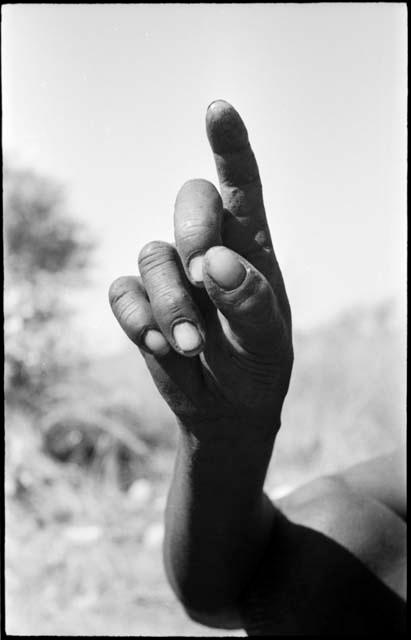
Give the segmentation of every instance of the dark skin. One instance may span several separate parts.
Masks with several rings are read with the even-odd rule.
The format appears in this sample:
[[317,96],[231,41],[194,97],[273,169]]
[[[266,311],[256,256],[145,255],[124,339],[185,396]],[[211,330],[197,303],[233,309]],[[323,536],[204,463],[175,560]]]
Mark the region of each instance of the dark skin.
[[[266,218],[259,172],[244,124],[235,109],[224,101],[216,101],[207,109],[206,126],[217,169],[220,192],[208,181],[192,180],[183,185],[176,199],[174,220],[175,246],[158,240],[143,247],[139,256],[140,277],[130,276],[117,279],[110,288],[110,300],[115,316],[130,339],[139,347],[159,391],[177,417],[180,435],[175,468],[166,510],[165,565],[170,584],[192,618],[210,626],[235,629],[244,626],[242,601],[277,534],[279,559],[287,557],[282,540],[304,550],[305,531],[312,530],[340,545],[395,594],[404,597],[405,501],[402,496],[403,477],[390,471],[399,468],[400,453],[335,477],[319,479],[273,505],[263,492],[264,480],[281,420],[281,410],[289,384],[293,361],[291,314],[283,279],[275,254]],[[281,568],[282,590],[292,589],[292,574]],[[300,553],[299,567],[304,571],[304,552]]]

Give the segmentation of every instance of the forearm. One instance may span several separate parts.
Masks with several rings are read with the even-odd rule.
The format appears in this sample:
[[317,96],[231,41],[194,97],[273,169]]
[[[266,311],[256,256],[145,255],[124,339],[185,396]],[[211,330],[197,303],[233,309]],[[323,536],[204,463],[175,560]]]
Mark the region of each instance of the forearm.
[[263,485],[273,446],[274,429],[263,435],[257,430],[239,426],[235,429],[224,424],[210,425],[205,436],[181,432],[175,468],[166,511],[166,532],[164,550],[166,572],[174,591],[190,613],[218,615],[219,611],[226,611],[235,603],[264,552],[269,539],[275,511],[273,506],[263,493]]

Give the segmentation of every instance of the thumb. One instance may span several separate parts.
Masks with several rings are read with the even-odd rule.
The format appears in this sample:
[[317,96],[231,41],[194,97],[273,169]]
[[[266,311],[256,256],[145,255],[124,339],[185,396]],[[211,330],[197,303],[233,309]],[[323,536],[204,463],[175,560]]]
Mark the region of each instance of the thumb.
[[265,354],[273,347],[273,340],[283,339],[285,328],[274,291],[268,281],[253,265],[238,254],[223,246],[214,246],[205,253],[203,269],[204,284],[211,300],[227,321],[222,321],[224,333],[229,340],[249,352]]

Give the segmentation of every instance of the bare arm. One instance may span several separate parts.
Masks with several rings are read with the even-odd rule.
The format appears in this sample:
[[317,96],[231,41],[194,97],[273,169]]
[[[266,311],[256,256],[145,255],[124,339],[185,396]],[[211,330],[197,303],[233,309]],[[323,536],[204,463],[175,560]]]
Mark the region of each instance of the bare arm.
[[[175,469],[166,511],[166,534],[164,548],[165,567],[171,585],[190,616],[195,620],[211,626],[226,628],[238,628],[242,626],[238,612],[238,601],[268,545],[276,510],[262,491],[265,473],[270,455],[271,442],[264,443],[241,432],[241,426],[231,438],[217,435],[208,441],[195,441],[191,438],[182,436],[180,440]],[[224,432],[224,425],[220,424],[220,434]]]
[[[248,603],[265,580],[264,567],[269,567],[270,607],[284,616],[285,631],[297,624],[302,631],[321,625],[317,602],[323,602],[352,629],[371,624],[371,609],[357,608],[348,616],[338,603],[350,604],[343,592],[361,600],[374,593],[382,609],[390,600],[384,590],[396,597],[403,596],[404,525],[400,481],[391,470],[394,463],[381,460],[349,470],[337,478],[324,478],[303,487],[274,506],[263,493],[265,476],[280,423],[282,406],[289,384],[293,359],[290,308],[268,228],[257,165],[241,117],[227,102],[217,100],[207,111],[207,131],[217,167],[221,196],[211,183],[197,179],[184,184],[177,197],[174,216],[175,245],[160,241],[148,243],[139,254],[140,277],[130,276],[117,279],[110,289],[110,302],[120,325],[141,350],[158,389],[176,415],[180,432],[176,463],[167,506],[164,557],[169,582],[191,617],[207,625],[226,628],[247,627]],[[395,605],[386,618],[395,618]],[[345,564],[340,553],[350,558]]]
[[243,627],[252,635],[300,634],[304,635],[343,634],[379,634],[405,631],[406,555],[406,527],[404,521],[382,503],[364,493],[361,487],[359,492],[352,490],[342,477],[322,477],[293,492],[276,504],[282,513],[272,533],[271,542],[258,569],[239,602],[239,612]]
[[[252,487],[251,476],[238,466],[238,476],[234,477],[236,461],[225,464],[230,458],[230,451],[222,448],[216,457],[209,450],[209,468],[198,458],[193,467],[191,457],[177,464],[167,514],[166,564],[172,583],[191,617],[201,623],[222,628],[253,627],[253,609],[267,608],[269,623],[278,611],[283,622],[274,630],[288,634],[293,629],[321,631],[333,631],[338,617],[347,631],[362,628],[377,628],[386,623],[390,629],[403,623],[404,613],[399,598],[406,598],[406,524],[392,508],[403,511],[402,499],[405,489],[403,479],[396,473],[402,452],[374,459],[348,469],[342,475],[323,477],[301,487],[273,505],[265,499],[265,517],[258,519],[243,507],[235,486],[240,478],[243,493]],[[230,563],[230,549],[236,558],[236,546],[242,544],[242,563]],[[216,523],[221,523],[217,530],[225,543],[226,555],[221,555],[221,541],[214,541],[212,532],[216,532]],[[300,585],[304,585],[297,604],[292,604]],[[216,585],[225,585],[224,599],[216,589]],[[391,478],[389,489],[384,482],[384,475]],[[375,611],[373,599],[379,603],[379,616]],[[352,607],[352,602],[362,603],[359,608]],[[243,461],[248,458],[245,447]],[[192,594],[185,601],[184,593]],[[348,596],[346,603],[341,594]]]
[[267,467],[279,427],[282,404],[288,388],[293,358],[290,309],[281,273],[275,255],[266,217],[258,168],[243,121],[234,108],[224,101],[216,101],[207,110],[206,128],[218,173],[221,193],[206,180],[192,180],[184,184],[177,196],[174,215],[175,245],[160,241],[151,242],[142,249],[139,256],[140,277],[131,276],[118,279],[110,288],[110,301],[114,312],[125,332],[139,346],[158,388],[177,417],[180,436],[176,465],[166,513],[165,564],[170,583],[189,613],[197,618],[214,617],[220,625],[220,614],[233,607],[254,570],[268,541],[274,509],[262,492]]

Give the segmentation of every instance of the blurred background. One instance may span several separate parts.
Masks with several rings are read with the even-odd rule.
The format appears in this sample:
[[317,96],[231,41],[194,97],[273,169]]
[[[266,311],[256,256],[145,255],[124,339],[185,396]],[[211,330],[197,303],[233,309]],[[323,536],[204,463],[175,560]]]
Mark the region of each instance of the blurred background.
[[269,222],[293,309],[295,363],[281,430],[267,478],[267,490],[274,498],[309,479],[405,444],[406,288],[406,168],[407,48],[405,3],[319,4],[131,5],[2,5],[3,150],[5,278],[6,520],[6,623],[8,634],[107,635],[234,635],[197,625],[186,618],[165,580],[161,557],[164,506],[173,463],[176,435],[173,416],[156,391],[137,349],[123,336],[108,307],[107,289],[116,276],[136,273],[138,249],[150,239],[171,240],[173,203],[180,184],[192,177],[217,180],[205,133],[204,118],[207,105],[217,97],[230,101],[245,119],[260,167]]

